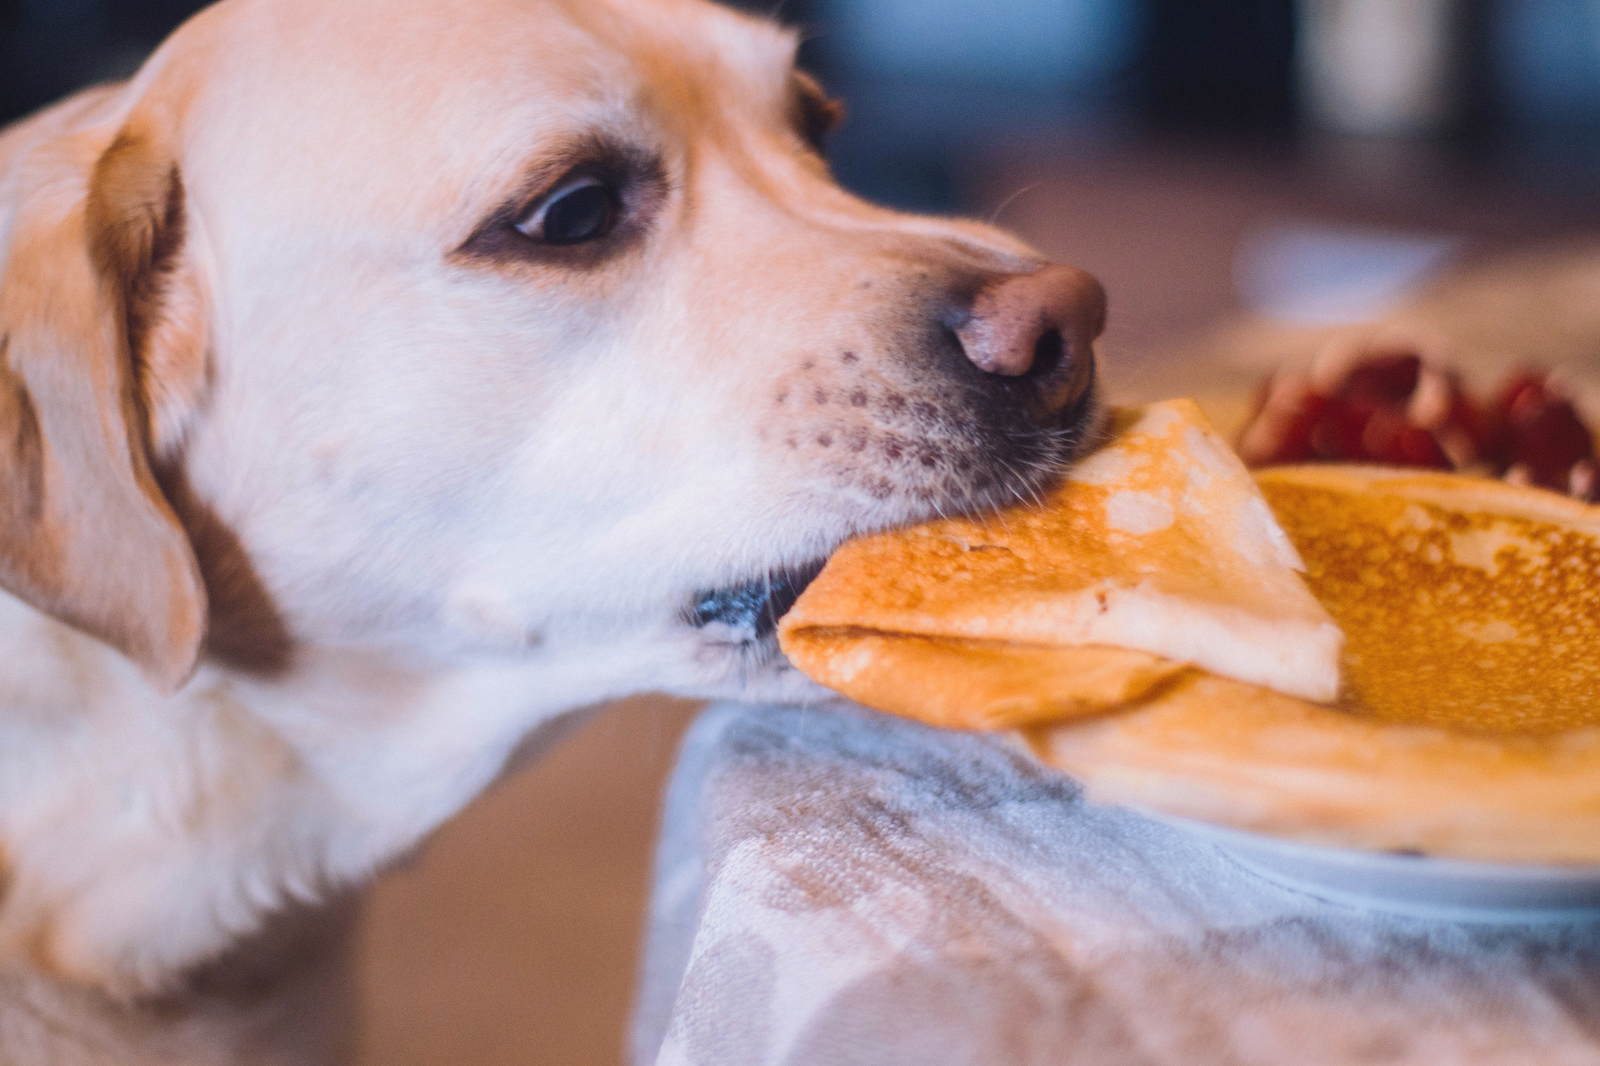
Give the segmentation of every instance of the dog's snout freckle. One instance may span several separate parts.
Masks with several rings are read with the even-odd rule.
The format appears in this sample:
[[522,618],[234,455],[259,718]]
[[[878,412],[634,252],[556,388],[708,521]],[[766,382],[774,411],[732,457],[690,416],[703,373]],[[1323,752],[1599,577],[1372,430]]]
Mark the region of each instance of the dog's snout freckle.
[[897,438],[887,438],[884,443],[883,447],[883,451],[887,458],[891,460],[896,460],[900,459],[903,453],[903,443]]
[[869,435],[864,431],[860,430],[856,430],[849,433],[848,441],[850,450],[854,453],[860,453],[866,450],[869,440]]
[[809,359],[802,362],[801,367],[801,371],[812,371],[815,367],[815,361]]
[[824,405],[828,402],[828,394],[826,390],[821,388],[816,388],[813,394],[814,403],[819,406]]
[[828,434],[821,434],[816,439],[817,444],[821,447],[826,448],[830,447],[833,442],[832,436]]
[[851,405],[858,408],[863,407],[867,404],[868,400],[867,393],[861,389],[857,389],[850,393],[849,400]]
[[915,408],[917,416],[922,420],[929,423],[937,421],[939,416],[939,410],[935,404],[924,401],[918,403]]
[[791,436],[785,438],[785,443],[788,448],[793,449],[798,448],[798,442],[796,438]]
[[776,397],[776,402],[779,406],[785,404],[788,398],[789,394],[787,390],[783,390],[778,393]]
[[854,351],[843,351],[840,357],[840,361],[847,365],[858,363],[859,358]]

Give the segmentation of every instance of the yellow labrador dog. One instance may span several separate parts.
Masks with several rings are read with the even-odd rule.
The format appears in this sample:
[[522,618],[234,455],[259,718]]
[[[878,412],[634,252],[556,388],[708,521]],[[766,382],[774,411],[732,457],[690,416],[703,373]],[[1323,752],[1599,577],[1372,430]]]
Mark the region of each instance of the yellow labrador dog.
[[222,0],[176,32],[129,83],[91,89],[0,134],[0,587],[0,825],[0,965],[131,998],[165,991],[279,910],[359,882],[414,845],[494,779],[519,741],[559,713],[642,689],[705,696],[799,697],[810,691],[774,650],[770,625],[821,559],[850,534],[1021,498],[1047,480],[1084,438],[1094,403],[1092,342],[1105,316],[1100,286],[985,225],[891,213],[835,186],[816,146],[838,110],[794,64],[791,32],[696,0]]

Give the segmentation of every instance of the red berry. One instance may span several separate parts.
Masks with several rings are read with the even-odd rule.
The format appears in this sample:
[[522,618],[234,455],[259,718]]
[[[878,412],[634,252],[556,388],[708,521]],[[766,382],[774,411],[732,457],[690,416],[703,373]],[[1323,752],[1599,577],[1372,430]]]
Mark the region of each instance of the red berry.
[[1490,408],[1491,428],[1487,453],[1497,475],[1518,467],[1530,483],[1565,493],[1573,489],[1573,469],[1580,464],[1594,462],[1594,439],[1569,401],[1551,391],[1546,376],[1532,371],[1523,371],[1510,378]]

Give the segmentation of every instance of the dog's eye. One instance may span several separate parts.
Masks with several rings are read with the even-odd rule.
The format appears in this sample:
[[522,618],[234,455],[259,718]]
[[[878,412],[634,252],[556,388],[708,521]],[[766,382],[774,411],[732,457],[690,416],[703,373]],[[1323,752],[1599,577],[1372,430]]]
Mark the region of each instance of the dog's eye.
[[569,181],[538,202],[516,227],[523,234],[538,242],[551,245],[574,245],[598,239],[609,233],[616,223],[619,212],[619,197],[612,186],[594,177],[583,177]]

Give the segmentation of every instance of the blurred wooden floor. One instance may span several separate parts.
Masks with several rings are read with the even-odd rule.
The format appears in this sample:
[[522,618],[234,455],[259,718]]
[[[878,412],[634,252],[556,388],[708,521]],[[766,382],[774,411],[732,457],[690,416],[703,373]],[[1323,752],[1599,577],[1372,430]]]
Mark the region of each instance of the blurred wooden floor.
[[680,737],[698,705],[647,697],[611,706],[539,762],[483,797],[433,838],[414,866],[382,880],[364,920],[360,970],[363,1027],[361,1066],[611,1066],[622,1061],[656,825],[657,801]]

